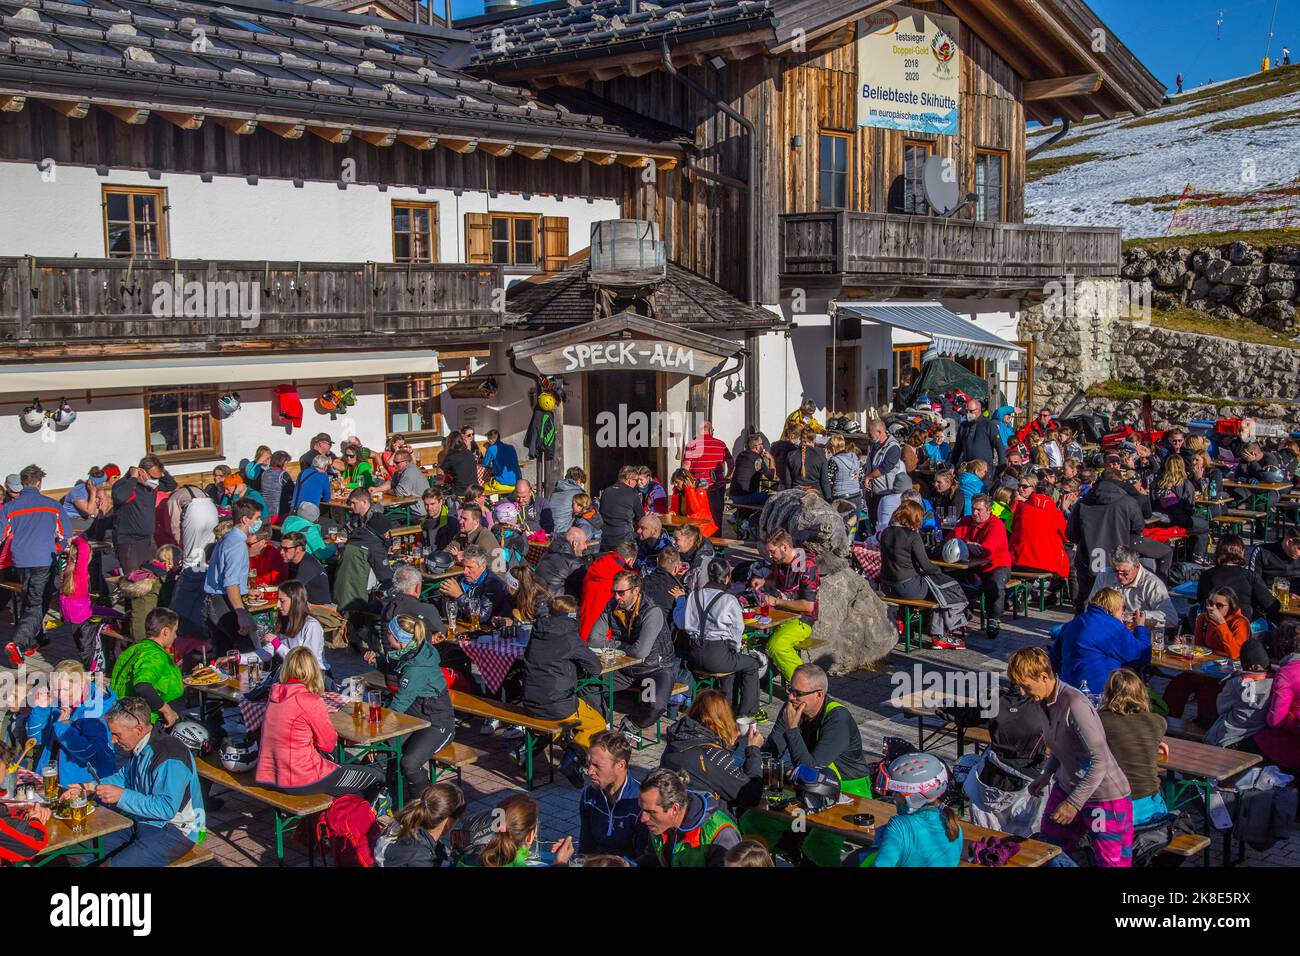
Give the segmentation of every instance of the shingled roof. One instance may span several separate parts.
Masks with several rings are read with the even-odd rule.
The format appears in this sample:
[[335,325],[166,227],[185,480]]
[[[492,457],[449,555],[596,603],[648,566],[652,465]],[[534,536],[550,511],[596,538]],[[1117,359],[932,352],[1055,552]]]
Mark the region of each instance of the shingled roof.
[[485,63],[549,57],[560,55],[584,55],[597,50],[603,55],[615,55],[626,48],[641,48],[650,43],[657,45],[664,36],[674,38],[707,31],[713,34],[744,32],[769,24],[774,14],[771,0],[663,0],[637,3],[637,11],[630,14],[628,0],[574,0],[567,2],[536,4],[498,14],[458,21],[459,25],[473,30],[478,60]]
[[500,135],[538,144],[630,151],[639,145],[658,153],[678,154],[685,138],[678,132],[602,102],[597,113],[582,111],[598,101],[561,90],[542,94],[470,76],[461,70],[471,59],[470,35],[466,32],[267,0],[0,0],[0,95],[61,95],[93,103],[138,104],[155,109],[230,110],[301,116],[343,124],[424,129],[448,136]]
[[[648,298],[653,318],[681,326],[706,331],[751,331],[765,330],[781,324],[781,318],[768,310],[747,305],[705,278],[675,263],[669,262],[665,278]],[[532,328],[547,329],[591,322],[595,316],[595,288],[588,282],[589,262],[583,261],[547,278],[516,283],[508,289],[506,302],[507,322]]]

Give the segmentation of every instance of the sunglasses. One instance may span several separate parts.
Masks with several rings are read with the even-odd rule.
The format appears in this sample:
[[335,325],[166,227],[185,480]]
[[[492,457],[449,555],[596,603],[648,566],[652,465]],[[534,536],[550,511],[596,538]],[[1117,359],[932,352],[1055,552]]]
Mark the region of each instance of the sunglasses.
[[801,698],[821,692],[819,690],[813,689],[801,691],[796,689],[790,688],[788,691],[789,695],[794,697]]
[[621,595],[629,593],[634,589],[626,588],[621,590],[617,589],[611,591],[612,595]]
[[1212,602],[1207,602],[1207,606],[1212,607],[1227,609],[1231,606],[1226,602],[1218,602],[1210,601]]

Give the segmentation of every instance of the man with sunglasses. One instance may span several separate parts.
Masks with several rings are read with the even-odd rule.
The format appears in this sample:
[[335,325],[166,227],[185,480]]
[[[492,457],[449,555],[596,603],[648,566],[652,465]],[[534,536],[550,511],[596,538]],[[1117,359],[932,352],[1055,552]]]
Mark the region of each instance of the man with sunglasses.
[[330,582],[324,567],[321,563],[310,551],[306,537],[302,532],[294,532],[284,533],[281,542],[281,553],[289,568],[288,580],[301,582],[306,590],[309,603],[331,605],[333,601]]
[[429,481],[415,462],[411,451],[405,449],[395,453],[393,460],[394,475],[389,481],[376,484],[374,488],[383,493],[390,493],[398,497],[410,497],[416,499],[410,506],[411,514],[422,519],[426,516],[425,506],[422,498],[424,491],[429,488]]
[[643,742],[645,728],[653,726],[666,709],[670,699],[676,660],[672,639],[672,622],[662,607],[643,597],[641,576],[633,570],[624,570],[615,575],[611,592],[612,598],[591,630],[589,645],[594,651],[612,645],[642,663],[615,671],[612,675],[616,689],[636,688],[637,709],[625,717],[618,730],[634,743]]
[[803,664],[795,669],[788,683],[787,700],[763,746],[764,753],[775,757],[792,768],[803,765],[829,771],[839,779],[843,792],[866,797],[871,797],[870,777],[857,724],[847,707],[828,696],[828,675],[819,665]]

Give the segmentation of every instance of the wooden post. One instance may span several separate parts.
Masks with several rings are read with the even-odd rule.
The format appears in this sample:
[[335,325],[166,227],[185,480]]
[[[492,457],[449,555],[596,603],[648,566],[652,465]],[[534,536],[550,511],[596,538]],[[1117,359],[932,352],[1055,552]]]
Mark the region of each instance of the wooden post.
[[28,257],[19,261],[17,281],[19,302],[19,340],[26,341],[30,340],[33,305],[33,295],[32,274],[35,268],[35,257]]

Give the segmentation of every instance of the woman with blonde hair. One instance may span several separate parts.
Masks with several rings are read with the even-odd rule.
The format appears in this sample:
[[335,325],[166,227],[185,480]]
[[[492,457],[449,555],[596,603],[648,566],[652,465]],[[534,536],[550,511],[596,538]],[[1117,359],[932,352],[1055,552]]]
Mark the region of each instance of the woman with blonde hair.
[[762,844],[755,840],[743,840],[728,850],[724,859],[724,867],[738,867],[771,868],[775,866],[771,854]]
[[837,433],[830,436],[827,445],[829,459],[827,466],[833,500],[844,500],[850,503],[856,511],[861,511],[863,506],[862,463],[855,451],[848,450],[844,436]]
[[335,751],[339,740],[322,697],[325,679],[313,652],[307,647],[298,647],[289,652],[281,665],[279,682],[272,686],[263,726],[255,778],[258,785],[292,794],[365,794],[369,800],[384,782],[384,771],[371,764],[338,765],[323,755]]
[[1171,525],[1185,529],[1192,538],[1192,555],[1194,560],[1203,560],[1208,552],[1210,538],[1208,521],[1197,513],[1197,489],[1195,484],[1188,476],[1183,456],[1171,453],[1166,459],[1159,477],[1152,487],[1150,493],[1153,511],[1163,513]]
[[[727,697],[721,691],[710,689],[698,693],[689,713],[668,729],[661,765],[688,774],[692,788],[715,793],[733,809],[742,809],[757,806],[762,797],[762,737],[753,721],[749,721],[743,739]],[[739,744],[744,748],[739,755],[732,750]]]
[[806,426],[799,432],[799,444],[786,454],[786,471],[788,476],[790,487],[807,489],[817,492],[828,501],[832,499],[826,456],[816,443],[817,432]]
[[[535,849],[539,827],[539,807],[537,801],[525,794],[515,794],[502,801],[492,813],[494,832],[480,851],[461,857],[460,866],[511,867],[546,866],[551,864]],[[566,867],[574,851],[572,837],[567,837],[551,845],[550,851],[555,865]]]
[[1133,826],[1139,826],[1168,814],[1168,808],[1160,792],[1160,759],[1168,754],[1168,746],[1162,741],[1168,725],[1165,718],[1151,712],[1147,688],[1135,671],[1123,667],[1109,676],[1098,713],[1105,732],[1109,750],[1129,783],[1133,808]]

